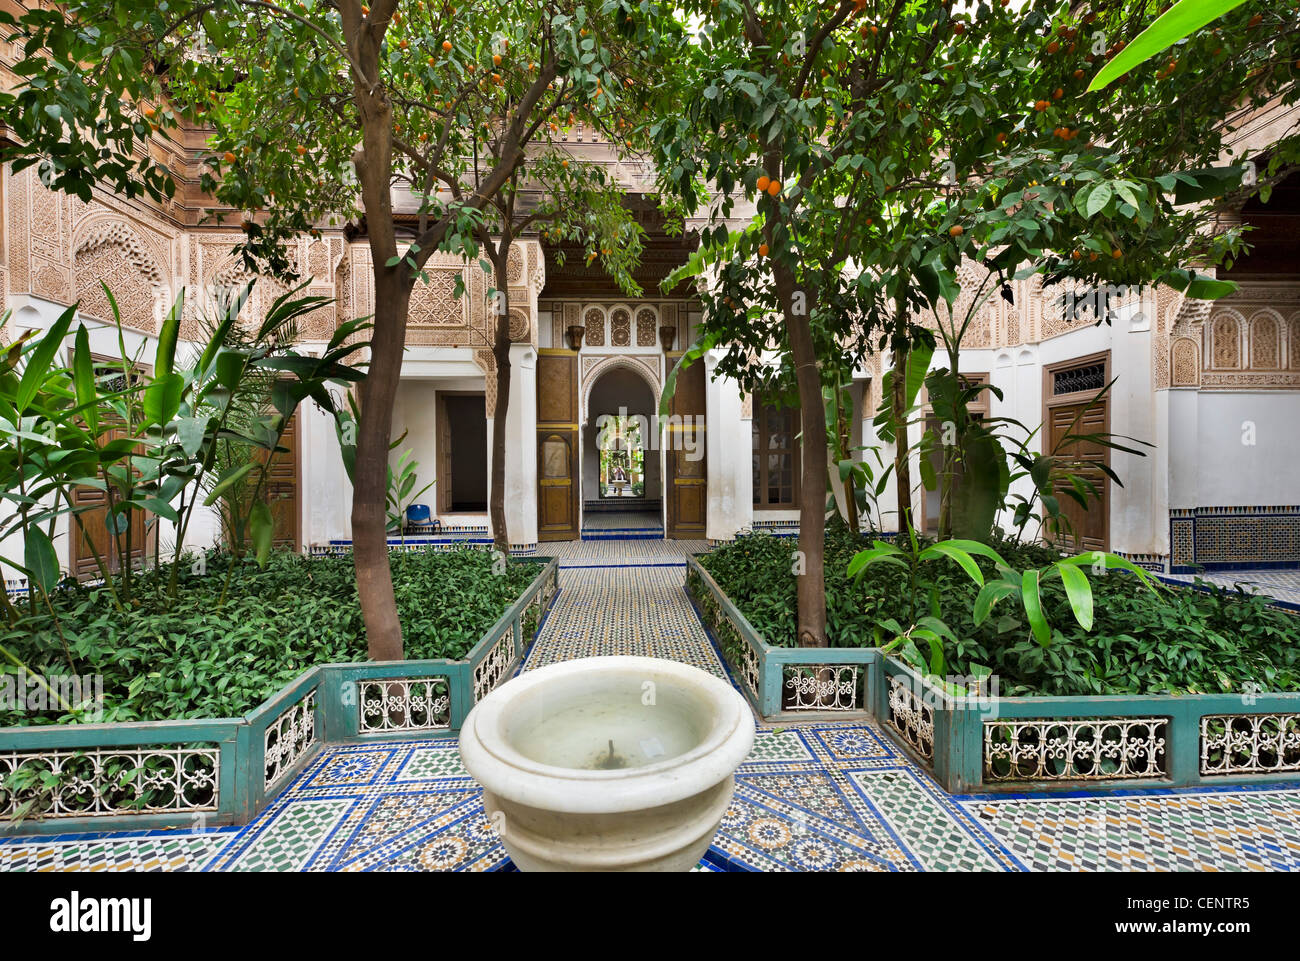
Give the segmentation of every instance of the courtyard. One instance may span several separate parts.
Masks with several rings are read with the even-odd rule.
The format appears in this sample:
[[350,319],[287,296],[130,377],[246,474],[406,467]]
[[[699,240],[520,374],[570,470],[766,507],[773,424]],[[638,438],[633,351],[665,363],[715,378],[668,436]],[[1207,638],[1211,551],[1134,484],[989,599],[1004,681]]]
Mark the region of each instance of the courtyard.
[[[434,872],[458,912],[468,874],[788,874],[751,883],[818,883],[795,875],[898,872],[890,884],[946,884],[945,894],[869,888],[892,924],[959,948],[985,943],[993,922],[1025,944],[1036,932],[1093,947],[1093,933],[1261,934],[1290,904],[1284,878],[1300,868],[1300,23],[1295,4],[1221,0],[0,0],[0,871],[13,915],[51,933],[150,936],[150,910],[192,949],[202,922],[197,904],[298,917],[321,938],[344,879],[328,876]],[[979,943],[947,905],[956,874],[1002,872],[1006,890],[981,892]],[[432,888],[380,902],[378,877],[352,896],[402,924],[433,916]],[[558,894],[545,923],[592,916],[628,925],[623,901]],[[1172,900],[1206,874],[1231,875],[1192,900]],[[248,939],[225,913],[216,934]]]
[[[773,724],[758,719],[754,750],[737,771],[737,792],[698,871],[1300,871],[1300,785],[1250,789],[1077,791],[1061,796],[1034,794],[949,795],[876,723],[864,720]],[[0,871],[507,871],[513,868],[484,812],[480,789],[464,768],[451,737],[395,744],[326,746],[249,825],[204,831],[102,832],[0,840]],[[561,545],[559,593],[519,671],[559,661],[599,655],[641,655],[679,660],[729,680],[730,671],[683,589],[684,555],[706,544],[640,539],[579,541]]]

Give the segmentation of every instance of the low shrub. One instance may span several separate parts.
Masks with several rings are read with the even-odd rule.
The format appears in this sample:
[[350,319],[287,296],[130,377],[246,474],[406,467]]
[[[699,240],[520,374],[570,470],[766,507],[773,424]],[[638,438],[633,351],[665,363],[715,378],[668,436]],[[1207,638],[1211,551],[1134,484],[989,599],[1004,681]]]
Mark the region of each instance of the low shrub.
[[[350,556],[306,557],[284,551],[273,555],[264,571],[251,562],[238,562],[224,604],[219,604],[229,561],[228,556],[208,557],[206,574],[184,574],[177,602],[163,604],[158,574],[142,574],[134,603],[124,612],[117,611],[106,589],[75,584],[52,594],[58,625],[46,610],[30,613],[25,601],[17,606],[23,617],[5,632],[3,645],[36,673],[104,676],[104,721],[233,717],[249,711],[312,665],[367,660],[365,630],[355,587],[353,562]],[[462,659],[541,571],[536,564],[509,564],[503,574],[494,571],[491,552],[461,549],[392,554],[392,571],[408,659]],[[59,713],[0,712],[0,726],[75,720]]]
[[[1077,625],[1059,580],[1042,586],[1044,609],[1052,626],[1052,642],[1044,647],[1035,640],[1023,618],[1006,605],[977,629],[971,613],[978,587],[954,565],[935,563],[926,572],[937,583],[940,615],[960,641],[944,645],[949,672],[969,675],[971,665],[985,665],[999,676],[1002,695],[1169,694],[1300,690],[1300,618],[1270,607],[1265,599],[1245,592],[1202,583],[1203,590],[1168,588],[1153,593],[1127,573],[1090,574],[1095,600],[1095,620],[1091,633]],[[700,561],[754,627],[771,645],[796,645],[795,541],[755,534],[718,547]],[[870,565],[858,581],[847,578],[849,560],[873,539],[856,537],[842,522],[831,521],[826,531],[826,579],[828,636],[833,647],[874,646],[889,638],[876,625],[891,618],[905,625],[931,610],[910,611],[904,571],[885,565]],[[1061,556],[1048,548],[996,542],[992,546],[1017,570],[1044,566]],[[978,560],[988,575],[994,570],[990,561]]]

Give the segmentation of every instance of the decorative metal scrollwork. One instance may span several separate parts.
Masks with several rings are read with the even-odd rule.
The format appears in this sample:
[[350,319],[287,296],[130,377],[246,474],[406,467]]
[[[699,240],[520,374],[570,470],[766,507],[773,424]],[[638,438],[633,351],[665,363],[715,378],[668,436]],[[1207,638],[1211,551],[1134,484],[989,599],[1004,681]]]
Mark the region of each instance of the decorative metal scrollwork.
[[504,631],[501,636],[475,668],[473,674],[474,699],[475,704],[494,689],[508,674],[517,661],[513,628]]
[[783,669],[783,685],[789,693],[783,702],[783,709],[793,711],[853,711],[859,708],[859,667],[855,665],[836,665],[814,664],[810,665],[785,665]]
[[450,690],[447,678],[441,676],[387,680],[366,680],[359,683],[360,734],[395,731],[448,729],[450,725]]
[[1169,719],[1164,717],[1112,717],[1059,719],[1001,720],[984,722],[984,777],[990,780],[1101,780],[1162,778],[1167,775],[1166,743]]
[[264,783],[268,788],[283,776],[317,744],[314,704],[315,700],[315,688],[282,713],[267,727],[265,735],[265,768]]
[[56,818],[184,812],[214,811],[218,808],[220,749],[217,745],[153,746],[57,750],[40,752],[0,752],[0,820],[41,817]]
[[1250,715],[1209,715],[1201,717],[1200,736],[1200,772],[1205,775],[1245,773],[1268,773],[1300,770],[1300,714],[1254,714]]
[[934,721],[933,708],[923,702],[913,689],[907,678],[892,674],[888,679],[889,684],[888,705],[889,709],[888,724],[905,739],[908,744],[922,757],[928,760],[933,759],[934,749]]

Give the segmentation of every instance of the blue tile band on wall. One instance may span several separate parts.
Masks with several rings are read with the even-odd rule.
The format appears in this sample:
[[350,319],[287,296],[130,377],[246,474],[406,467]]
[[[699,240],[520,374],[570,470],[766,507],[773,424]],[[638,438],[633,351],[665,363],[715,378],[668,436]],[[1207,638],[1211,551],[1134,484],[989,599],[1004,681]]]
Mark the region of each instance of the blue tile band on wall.
[[1300,505],[1284,506],[1257,506],[1174,508],[1170,510],[1170,573],[1192,573],[1199,568],[1209,570],[1247,570],[1269,568],[1300,568]]

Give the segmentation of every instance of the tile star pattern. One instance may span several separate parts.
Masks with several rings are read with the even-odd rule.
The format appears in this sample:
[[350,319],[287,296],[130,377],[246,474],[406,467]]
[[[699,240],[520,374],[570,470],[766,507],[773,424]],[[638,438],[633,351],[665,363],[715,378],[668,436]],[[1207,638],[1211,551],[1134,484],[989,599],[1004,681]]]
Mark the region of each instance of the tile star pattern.
[[[999,796],[954,797],[947,794],[872,722],[847,721],[758,726],[753,752],[737,772],[735,796],[699,871],[895,871],[1300,870],[1300,787],[1287,785],[1255,790],[1130,792],[1120,795]],[[454,737],[325,747],[253,822],[241,828],[8,838],[0,840],[0,870],[417,871],[473,871],[514,870],[483,810],[481,791],[460,763]],[[561,592],[520,670],[585,656],[625,653],[678,659],[730,680],[729,672],[682,589],[685,553],[702,550],[702,542],[627,540],[547,545],[561,561]]]

